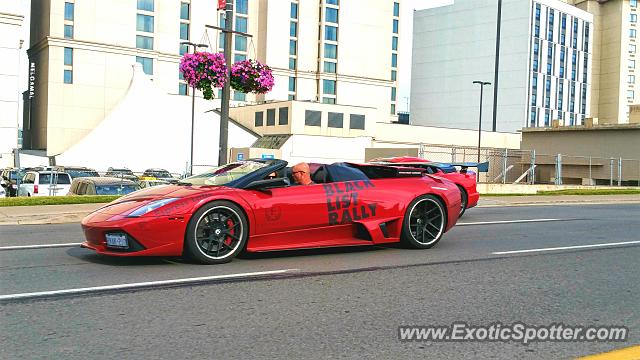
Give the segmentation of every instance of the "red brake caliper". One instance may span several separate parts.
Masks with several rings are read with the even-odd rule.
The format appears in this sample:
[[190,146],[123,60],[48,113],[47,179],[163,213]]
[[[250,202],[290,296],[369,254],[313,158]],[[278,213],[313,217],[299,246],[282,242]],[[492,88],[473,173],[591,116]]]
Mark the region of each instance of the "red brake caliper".
[[[231,219],[227,219],[226,224],[229,229],[231,229],[229,232],[230,234],[235,236],[235,228],[232,227],[235,225],[233,221]],[[233,240],[231,236],[227,236],[224,241],[224,243],[230,246]]]

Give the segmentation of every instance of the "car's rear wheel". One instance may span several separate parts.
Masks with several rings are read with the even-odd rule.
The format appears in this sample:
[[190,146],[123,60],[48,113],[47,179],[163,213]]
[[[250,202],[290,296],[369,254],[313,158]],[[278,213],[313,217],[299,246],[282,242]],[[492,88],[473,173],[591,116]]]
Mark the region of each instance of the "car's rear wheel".
[[214,201],[205,205],[195,212],[188,225],[185,240],[185,255],[198,262],[206,264],[217,264],[229,262],[242,251],[246,243],[248,235],[248,225],[246,217],[238,206],[228,201]]
[[468,195],[466,191],[462,187],[457,185],[458,189],[459,188],[461,195],[461,207],[459,215],[459,218],[462,217],[466,210],[468,202]]
[[441,238],[446,227],[446,211],[444,206],[440,199],[432,195],[422,195],[412,201],[407,210],[404,217],[401,238],[401,242],[408,247],[424,249],[433,247]]

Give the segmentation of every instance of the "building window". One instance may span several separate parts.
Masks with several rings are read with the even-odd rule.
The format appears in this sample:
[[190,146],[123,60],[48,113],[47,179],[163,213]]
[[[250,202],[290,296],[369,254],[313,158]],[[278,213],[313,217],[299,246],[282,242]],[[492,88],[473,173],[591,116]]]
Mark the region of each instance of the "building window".
[[140,57],[136,56],[136,62],[140,63],[142,65],[144,73],[148,75],[153,75],[153,60],[152,58]]
[[241,35],[235,35],[235,45],[234,47],[236,51],[247,51],[247,39],[245,36]]
[[296,49],[297,41],[295,40],[290,40],[290,44],[289,53],[291,55],[296,55]]
[[531,99],[531,105],[534,106],[537,104],[537,96],[536,94],[532,94]]
[[629,99],[633,99],[634,97],[634,91],[632,90],[627,90],[627,98]]
[[635,60],[628,60],[628,68],[633,68],[634,70],[635,66]]
[[180,44],[179,49],[179,53],[180,55],[184,55],[184,54],[188,53],[189,49],[188,45],[184,44]]
[[294,58],[289,58],[289,69],[294,70],[295,70],[296,66],[296,59]]
[[288,107],[281,107],[280,109],[279,107],[279,112],[278,125],[287,125],[288,123]]
[[630,29],[629,33],[629,37],[632,38],[636,38],[637,32],[637,30],[635,29]]
[[233,98],[234,101],[246,101],[246,94],[238,91],[234,91]]
[[234,62],[236,62],[243,61],[247,59],[247,55],[243,54],[235,54],[234,57]]
[[327,94],[334,95],[336,94],[336,81],[334,80],[325,80],[327,79],[323,80],[323,94]]
[[336,65],[338,65],[334,62],[325,61],[324,64],[324,72],[331,73],[336,73]]
[[533,61],[533,71],[536,72],[538,71],[538,61],[539,60],[535,59]]
[[534,28],[534,36],[537,38],[539,38],[540,28],[540,26],[536,24]]
[[396,101],[396,89],[397,88],[393,87],[391,89],[391,101]]
[[322,102],[322,103],[327,104],[336,104],[336,99],[334,98],[327,97],[323,97]]
[[73,50],[74,49],[65,47],[64,50],[64,65],[73,65]]
[[536,124],[537,114],[534,107],[533,109],[532,107],[531,114],[530,123],[533,128]]
[[328,115],[328,127],[335,128],[343,128],[343,113],[339,113],[329,112]]
[[295,92],[296,90],[296,78],[294,77],[289,77],[288,90],[290,92]]
[[73,77],[72,70],[64,70],[64,83],[67,84],[72,84],[73,82]]
[[552,69],[552,64],[548,63],[547,66],[547,75],[551,75]]
[[290,24],[290,37],[297,37],[297,22],[291,21]]
[[291,3],[290,13],[290,17],[294,19],[297,19],[298,17],[298,4],[296,3]]
[[291,100],[295,100],[295,95],[291,94],[288,95],[288,100],[291,101]]
[[338,9],[332,8],[326,8],[325,11],[325,22],[339,23],[338,22]]
[[73,39],[73,34],[74,28],[73,30],[73,25],[64,25],[64,38],[71,39]]
[[396,113],[396,106],[395,104],[391,104],[390,109],[390,114],[395,115]]
[[188,87],[186,83],[179,83],[179,95],[188,95]]
[[636,45],[634,44],[629,44],[629,49],[627,50],[631,53],[636,53]]
[[325,40],[336,41],[337,41],[337,36],[338,28],[334,26],[325,25]]
[[364,130],[365,128],[365,115],[354,114],[350,114],[350,124],[349,128],[352,129],[357,129]]
[[324,57],[327,58],[333,59],[337,59],[337,45],[331,44],[325,44],[324,47]]
[[396,81],[397,79],[397,71],[395,70],[391,70],[391,79],[392,81]]
[[236,12],[239,14],[248,14],[248,0],[236,0]]
[[261,111],[259,112],[255,112],[254,123],[254,127],[263,126],[263,112]]
[[180,23],[180,39],[183,40],[189,40],[189,24],[187,23]]
[[393,33],[397,34],[398,33],[399,21],[397,19],[393,19]]
[[338,0],[325,0],[325,3],[331,5],[338,5]]
[[635,75],[628,75],[628,83],[630,84],[634,84],[635,82]]
[[147,49],[152,50],[153,48],[153,40],[155,40],[151,37],[138,35],[136,37],[136,47],[142,49]]
[[235,18],[235,24],[236,28],[235,30],[237,31],[246,33],[248,30],[248,19],[245,17],[239,17],[239,16]]
[[267,118],[266,125],[269,126],[275,126],[275,109],[267,109]]
[[149,32],[153,32],[154,30],[154,17],[152,16],[137,14],[137,28],[136,26],[137,31]]
[[65,2],[64,11],[64,20],[74,21],[74,3]]
[[391,66],[395,68],[396,66],[397,68],[397,54],[393,53],[395,54],[392,54],[392,59]]
[[308,126],[321,126],[321,112],[319,111],[309,110],[305,110],[305,125]]
[[637,7],[637,0],[630,0],[630,4],[632,8],[633,6],[633,8]]
[[540,20],[541,12],[541,8],[540,4],[536,4],[535,13],[535,18],[536,20]]
[[154,11],[154,0],[137,0],[137,8],[138,10],[149,11]]
[[398,49],[398,38],[397,36],[393,36],[392,39],[392,50],[393,50],[397,51]]
[[190,18],[190,4],[188,3],[181,3],[180,12],[180,18],[183,20],[189,20]]
[[394,3],[393,12],[393,16],[398,17],[399,17],[399,3],[395,2]]

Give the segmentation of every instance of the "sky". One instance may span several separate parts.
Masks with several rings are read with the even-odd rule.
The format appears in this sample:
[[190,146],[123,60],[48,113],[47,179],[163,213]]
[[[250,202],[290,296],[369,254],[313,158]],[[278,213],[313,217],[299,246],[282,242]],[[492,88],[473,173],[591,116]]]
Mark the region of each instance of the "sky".
[[452,4],[454,0],[401,0],[400,13],[400,18],[399,51],[397,103],[396,107],[397,111],[409,111],[408,105],[410,100],[411,74],[411,61],[413,30],[413,14],[414,10],[418,10]]

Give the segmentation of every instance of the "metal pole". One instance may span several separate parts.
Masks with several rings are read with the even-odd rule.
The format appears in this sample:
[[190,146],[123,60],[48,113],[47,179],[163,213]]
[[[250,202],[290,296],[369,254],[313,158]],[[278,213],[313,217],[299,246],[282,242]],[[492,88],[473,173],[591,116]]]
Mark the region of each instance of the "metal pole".
[[506,148],[504,149],[503,162],[503,184],[506,184],[507,166],[508,160],[508,149]]
[[622,184],[622,158],[620,157],[618,161],[618,186],[621,186]]
[[478,137],[478,149],[477,162],[480,163],[481,139],[481,134],[482,128],[481,130],[482,122],[482,109],[483,89],[483,84],[481,84],[481,94],[480,98],[479,115]]
[[[191,142],[190,153],[189,172],[189,176],[193,176],[193,164],[194,142],[194,129],[195,107],[195,83],[192,87],[192,101],[191,122]],[[195,52],[195,45],[194,47],[194,54]]]
[[531,184],[534,185],[535,183],[535,165],[536,153],[535,148],[533,151],[532,149],[531,160],[531,180],[532,178]]
[[593,157],[589,156],[589,185],[596,185],[593,183],[592,172],[592,158]]
[[610,186],[613,186],[613,166],[614,160],[612,157],[610,160]]
[[224,39],[224,54],[226,63],[228,67],[228,71],[226,77],[226,81],[223,87],[220,122],[219,147],[218,165],[225,165],[227,161],[228,131],[229,110],[230,96],[230,88],[229,79],[231,63],[231,53],[233,14],[233,0],[226,0],[226,13]]
[[497,123],[497,107],[498,85],[498,73],[499,65],[500,43],[501,17],[502,0],[498,0],[497,15],[497,22],[495,54],[494,86],[493,111],[493,122],[492,131],[496,133]]

